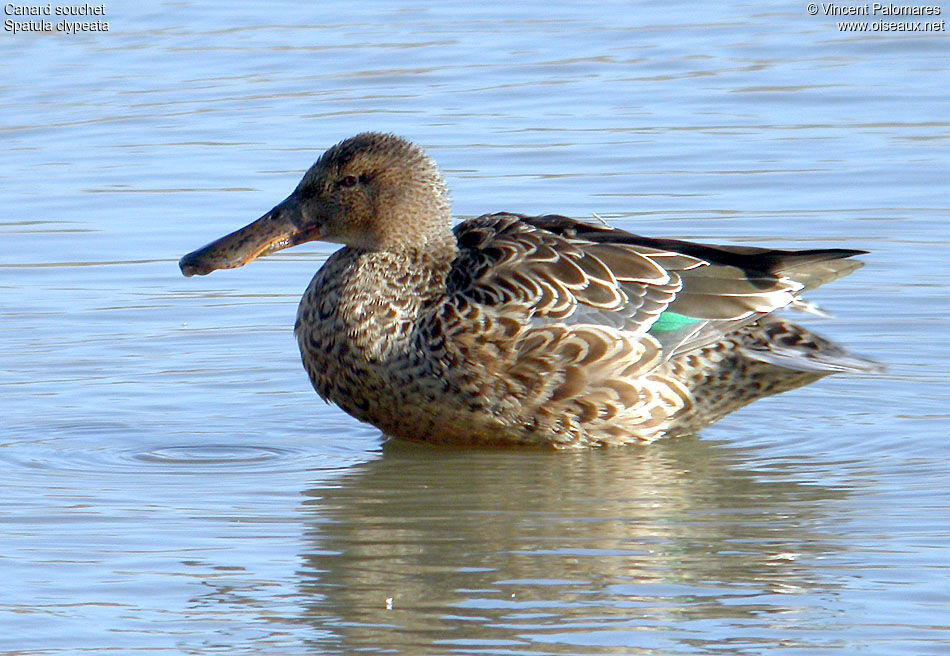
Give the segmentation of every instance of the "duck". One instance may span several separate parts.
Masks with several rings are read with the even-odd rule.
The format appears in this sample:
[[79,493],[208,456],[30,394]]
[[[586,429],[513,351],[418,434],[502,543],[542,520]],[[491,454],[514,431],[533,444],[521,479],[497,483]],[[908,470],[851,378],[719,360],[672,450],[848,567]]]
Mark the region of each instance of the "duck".
[[316,273],[300,301],[294,330],[304,367],[318,396],[391,438],[440,443],[494,446],[519,445],[570,448],[638,444],[698,431],[755,400],[798,388],[834,373],[876,371],[880,366],[778,315],[780,310],[808,308],[802,293],[855,271],[862,263],[852,258],[868,251],[835,248],[784,250],[645,237],[602,224],[552,214],[536,216],[497,211],[453,224],[449,191],[437,164],[418,145],[394,134],[365,132],[339,142],[321,155],[289,196],[256,221],[180,258],[180,268],[185,277],[238,267],[277,251],[314,240],[342,245]]

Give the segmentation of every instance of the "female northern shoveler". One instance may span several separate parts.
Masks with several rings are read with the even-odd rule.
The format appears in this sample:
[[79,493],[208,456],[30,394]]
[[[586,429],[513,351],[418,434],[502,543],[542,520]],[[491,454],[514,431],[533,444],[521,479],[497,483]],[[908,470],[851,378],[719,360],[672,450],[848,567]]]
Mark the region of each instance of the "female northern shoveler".
[[452,228],[449,196],[439,169],[420,148],[394,135],[363,133],[333,146],[309,169],[293,193],[259,220],[182,258],[180,266],[186,276],[241,266],[260,256],[314,239],[344,244],[316,274],[301,301],[295,329],[305,367],[319,396],[394,437],[444,442],[546,444],[560,447],[648,442],[664,435],[693,432],[756,399],[805,385],[833,372],[873,370],[877,366],[775,315],[774,311],[798,303],[801,292],[852,272],[861,263],[844,259],[865,251],[834,249],[788,251],[654,239],[554,215],[532,217],[501,212],[467,220]]

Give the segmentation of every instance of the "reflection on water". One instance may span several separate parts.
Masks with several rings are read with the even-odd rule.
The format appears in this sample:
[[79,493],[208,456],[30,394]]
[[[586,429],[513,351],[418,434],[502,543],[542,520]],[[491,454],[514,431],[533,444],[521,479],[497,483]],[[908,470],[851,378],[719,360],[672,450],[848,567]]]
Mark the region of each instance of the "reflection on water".
[[336,645],[345,653],[418,650],[430,640],[434,654],[449,647],[462,654],[491,645],[517,651],[532,651],[531,643],[549,643],[543,649],[568,652],[582,643],[589,650],[673,645],[669,634],[659,638],[655,631],[676,626],[677,642],[693,641],[697,649],[754,643],[763,623],[786,634],[789,648],[826,644],[833,636],[815,636],[812,631],[835,613],[835,576],[822,570],[820,560],[840,547],[833,525],[824,514],[828,501],[844,498],[844,492],[784,480],[773,471],[766,477],[742,469],[743,452],[690,437],[642,448],[574,453],[459,451],[390,443],[382,459],[359,465],[331,484],[308,491],[309,538],[301,580],[309,621],[322,631],[333,630],[325,646]]

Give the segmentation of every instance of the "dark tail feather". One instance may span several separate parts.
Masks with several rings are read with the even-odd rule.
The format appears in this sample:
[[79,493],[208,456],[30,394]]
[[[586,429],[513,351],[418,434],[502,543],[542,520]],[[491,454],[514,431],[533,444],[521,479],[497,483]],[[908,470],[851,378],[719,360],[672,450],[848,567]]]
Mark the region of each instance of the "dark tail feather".
[[[789,263],[778,270],[779,274],[784,275],[804,285],[806,290],[815,288],[848,275],[865,265],[861,261],[846,259],[825,259],[796,261],[793,257]],[[844,258],[863,253],[863,251],[847,251],[845,255],[835,256],[839,258]]]

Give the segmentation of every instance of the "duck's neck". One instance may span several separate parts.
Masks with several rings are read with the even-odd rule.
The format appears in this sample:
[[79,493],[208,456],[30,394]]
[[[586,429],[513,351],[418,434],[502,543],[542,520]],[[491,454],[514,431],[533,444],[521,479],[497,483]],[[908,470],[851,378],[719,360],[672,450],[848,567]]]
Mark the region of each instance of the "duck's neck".
[[[358,243],[346,242],[359,247],[388,254],[395,258],[400,258],[419,263],[435,263],[446,260],[450,263],[458,253],[457,239],[451,229],[449,218],[442,217],[423,222],[418,219],[414,225],[410,220],[394,220],[387,222],[388,228],[384,233],[375,235],[370,239]],[[410,226],[401,231],[391,227],[393,225]]]
[[426,247],[385,251],[362,251],[355,257],[356,267],[354,272],[361,284],[365,284],[374,289],[379,302],[401,302],[405,307],[425,304],[429,300],[444,295],[446,277],[459,250],[453,236],[451,243],[438,244],[430,242]]
[[405,348],[422,313],[445,294],[447,275],[457,252],[454,238],[450,244],[442,248],[409,249],[370,251],[345,247],[332,255],[314,278],[302,300],[298,313],[297,331],[301,349],[312,351],[313,359],[323,359],[314,345],[308,345],[307,335],[319,335],[324,347],[331,343],[336,347],[356,351],[369,360],[386,359],[395,351]]
[[450,265],[459,252],[457,239],[455,235],[450,229],[446,229],[429,236],[424,249],[433,261],[447,261]]

